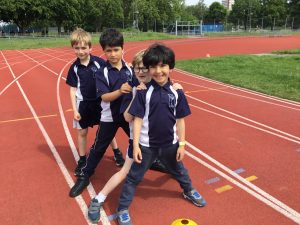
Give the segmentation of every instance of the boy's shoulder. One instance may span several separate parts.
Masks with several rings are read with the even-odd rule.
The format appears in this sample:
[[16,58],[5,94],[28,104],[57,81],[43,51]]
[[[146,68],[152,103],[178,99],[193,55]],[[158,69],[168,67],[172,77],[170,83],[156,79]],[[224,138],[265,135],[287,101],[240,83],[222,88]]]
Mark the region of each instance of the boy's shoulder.
[[98,69],[102,68],[100,67],[105,67],[107,64],[105,60],[100,57],[92,55],[90,55],[90,61],[97,65],[98,66],[99,64],[99,68]]

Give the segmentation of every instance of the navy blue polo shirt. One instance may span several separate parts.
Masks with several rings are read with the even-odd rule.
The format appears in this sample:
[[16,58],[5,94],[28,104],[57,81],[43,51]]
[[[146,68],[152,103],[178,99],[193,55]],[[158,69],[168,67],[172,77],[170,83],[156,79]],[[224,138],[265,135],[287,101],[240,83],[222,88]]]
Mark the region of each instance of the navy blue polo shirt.
[[177,141],[176,119],[184,118],[191,113],[187,100],[182,90],[174,90],[170,81],[162,87],[153,80],[147,84],[147,90],[142,90],[138,91],[129,110],[130,114],[143,119],[139,143],[144,146],[157,148],[175,144]]
[[100,68],[105,66],[106,62],[102,59],[98,57],[91,55],[90,56],[90,60],[87,66],[83,65],[80,63],[80,59],[78,57],[76,60],[71,66],[68,72],[66,82],[69,86],[77,88],[76,94],[76,98],[79,100],[92,101],[97,99],[96,91],[96,87],[95,74]]
[[[101,97],[104,94],[112,92],[117,90],[121,88],[122,84],[128,82],[132,87],[137,85],[137,80],[132,69],[122,60],[122,67],[119,71],[117,68],[111,66],[111,65],[108,61],[106,67],[102,68],[96,72],[96,79],[97,97]],[[119,98],[111,102],[106,102],[101,99],[101,106],[102,110],[101,115],[101,122],[110,122],[117,121],[120,116],[120,108],[123,98],[123,94]]]

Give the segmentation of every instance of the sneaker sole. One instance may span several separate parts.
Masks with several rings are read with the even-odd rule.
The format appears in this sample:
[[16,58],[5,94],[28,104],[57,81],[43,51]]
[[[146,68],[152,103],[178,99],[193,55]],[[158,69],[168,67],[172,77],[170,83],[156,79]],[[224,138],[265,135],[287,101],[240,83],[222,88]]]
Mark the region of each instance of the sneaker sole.
[[99,222],[100,218],[100,216],[97,220],[93,220],[88,217],[89,221],[94,224],[97,224]]
[[195,205],[199,207],[203,207],[208,203],[202,204],[198,204],[193,201],[192,200],[192,199],[183,193],[183,197],[188,200],[190,201]]

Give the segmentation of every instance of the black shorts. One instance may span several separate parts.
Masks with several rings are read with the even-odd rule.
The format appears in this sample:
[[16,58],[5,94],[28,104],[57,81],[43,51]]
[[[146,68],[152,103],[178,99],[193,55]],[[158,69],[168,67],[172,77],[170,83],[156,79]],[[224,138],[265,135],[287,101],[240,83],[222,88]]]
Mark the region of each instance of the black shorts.
[[82,129],[84,129],[88,127],[93,127],[94,125],[98,125],[100,121],[101,110],[100,101],[81,101],[79,102],[78,111],[81,116],[81,120],[79,120],[79,124]]

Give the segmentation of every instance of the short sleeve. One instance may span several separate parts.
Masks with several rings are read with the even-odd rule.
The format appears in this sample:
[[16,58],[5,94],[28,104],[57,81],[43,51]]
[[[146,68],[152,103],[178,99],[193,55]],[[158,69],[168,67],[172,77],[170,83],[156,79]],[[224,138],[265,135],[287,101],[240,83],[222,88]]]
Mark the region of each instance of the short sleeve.
[[179,89],[178,91],[177,89],[178,96],[178,100],[176,108],[176,118],[178,119],[183,118],[191,114],[191,112],[190,108],[188,104],[188,102],[185,95],[184,95],[183,91]]
[[77,87],[78,83],[78,79],[76,74],[74,70],[74,66],[75,66],[73,63],[69,69],[66,81],[67,84],[72,87]]
[[136,96],[135,96],[133,101],[130,107],[128,112],[132,115],[136,117],[143,118],[145,114],[145,102],[146,90],[139,90],[138,92],[137,90]]

